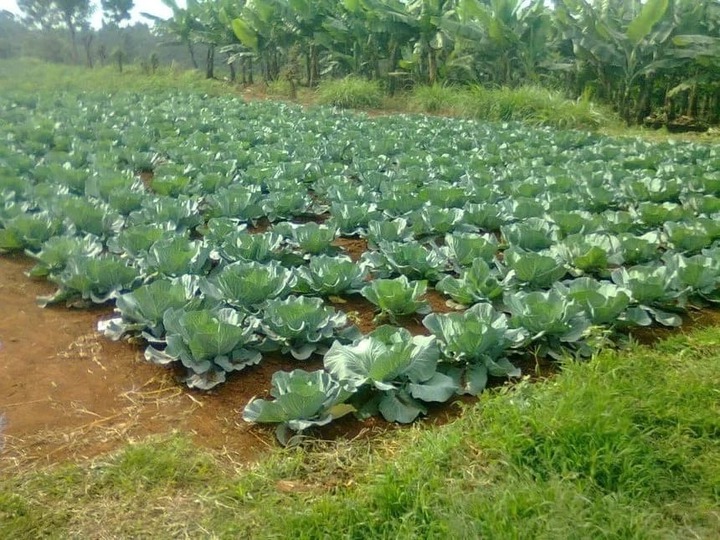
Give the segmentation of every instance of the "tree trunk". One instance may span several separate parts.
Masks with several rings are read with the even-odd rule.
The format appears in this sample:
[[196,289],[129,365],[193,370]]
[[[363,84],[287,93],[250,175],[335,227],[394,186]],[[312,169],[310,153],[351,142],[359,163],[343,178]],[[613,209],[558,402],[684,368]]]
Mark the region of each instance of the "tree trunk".
[[[398,52],[399,48],[396,42],[394,40],[391,45],[390,52],[390,57],[389,72],[392,73],[396,72],[397,68],[398,58]],[[390,96],[394,96],[396,92],[397,88],[397,83],[396,76],[390,75],[388,83],[388,88]]]
[[312,87],[312,78],[311,57],[311,53],[308,51],[305,55],[305,61],[306,75],[307,85],[308,87]]
[[248,61],[248,65],[249,63],[248,70],[248,82],[250,85],[254,84],[253,73],[253,68],[254,70],[253,63],[253,58],[249,56]]
[[310,72],[309,87],[311,88],[315,87],[318,83],[319,79],[319,51],[317,45],[313,44],[310,47]]
[[194,68],[195,69],[199,69],[199,66],[196,59],[193,45],[191,41],[188,41],[188,48],[190,55],[192,64]]
[[690,90],[688,97],[688,105],[686,115],[692,118],[697,117],[698,111],[698,85],[694,83]]
[[68,28],[70,33],[72,48],[73,63],[76,64],[79,62],[79,55],[77,46],[76,31],[74,25],[70,22],[68,22]]
[[646,117],[650,115],[651,111],[651,105],[650,100],[653,84],[653,80],[648,77],[644,77],[640,95],[635,113],[635,124],[641,124]]
[[208,47],[206,59],[206,79],[214,79],[214,59],[215,45],[209,45]]
[[85,49],[87,64],[90,69],[94,68],[91,51],[91,46],[94,36],[93,34],[88,34],[83,37],[83,44]]
[[437,80],[437,62],[436,53],[435,49],[431,46],[429,46],[428,55],[428,83],[433,86]]
[[717,124],[720,120],[720,89],[715,91],[714,95],[712,96],[711,101],[709,116],[709,122],[713,124]]
[[236,78],[236,71],[234,62],[228,62],[228,64],[230,72],[230,81],[235,84]]

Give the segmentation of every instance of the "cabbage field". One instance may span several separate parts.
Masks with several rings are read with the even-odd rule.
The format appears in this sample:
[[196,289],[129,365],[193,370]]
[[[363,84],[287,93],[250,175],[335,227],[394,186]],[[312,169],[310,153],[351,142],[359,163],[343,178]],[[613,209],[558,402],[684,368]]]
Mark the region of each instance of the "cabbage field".
[[[336,110],[174,93],[101,95],[73,93],[33,96],[7,94],[0,96],[4,122],[0,124],[0,252],[25,252],[37,262],[28,275],[57,284],[56,293],[37,299],[42,306],[59,303],[74,307],[114,303],[116,315],[98,326],[109,339],[135,338],[146,342],[145,359],[156,364],[182,366],[188,386],[206,390],[224,382],[228,374],[258,364],[269,354],[282,354],[298,368],[272,377],[272,400],[254,399],[244,410],[246,421],[278,424],[280,436],[328,423],[342,414],[381,415],[389,421],[410,422],[427,411],[428,404],[483,391],[490,377],[520,377],[515,359],[529,352],[548,358],[589,358],[598,347],[616,341],[635,326],[679,326],[684,312],[720,302],[720,150],[707,145],[606,138],[596,134],[416,116],[371,117]],[[362,333],[356,316],[342,309],[360,301],[375,306],[374,331]],[[441,294],[448,308],[432,310],[427,293]],[[363,246],[364,254],[347,252],[348,238]],[[323,370],[307,370],[322,360]]]

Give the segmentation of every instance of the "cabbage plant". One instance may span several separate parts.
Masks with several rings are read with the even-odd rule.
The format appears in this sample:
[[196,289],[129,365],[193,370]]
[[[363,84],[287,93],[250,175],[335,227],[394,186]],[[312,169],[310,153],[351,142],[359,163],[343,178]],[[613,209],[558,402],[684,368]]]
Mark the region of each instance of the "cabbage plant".
[[207,214],[211,217],[227,217],[254,224],[257,220],[265,215],[261,202],[263,196],[258,186],[233,185],[226,188],[221,189],[216,192],[205,197],[205,202],[208,207]]
[[515,328],[522,328],[529,333],[531,341],[539,342],[539,354],[546,355],[559,359],[563,350],[570,350],[584,355],[589,352],[583,343],[583,338],[590,325],[590,321],[585,314],[583,308],[579,303],[554,289],[549,291],[522,292],[506,293],[504,297],[504,303],[511,314],[510,325]]
[[705,226],[699,222],[682,223],[672,222],[666,222],[664,225],[664,230],[674,250],[680,252],[687,254],[695,254],[708,247],[712,244],[713,239]]
[[298,186],[293,188],[274,191],[265,196],[261,201],[263,211],[270,221],[287,220],[310,212],[312,205],[312,201],[304,188]]
[[635,265],[657,260],[661,243],[660,235],[656,232],[650,232],[639,236],[629,233],[622,233],[617,236],[620,243],[620,251],[624,264],[629,265]]
[[325,305],[321,298],[290,296],[284,299],[278,299],[268,300],[264,307],[260,320],[260,326],[266,340],[263,346],[265,350],[279,349],[283,354],[289,353],[298,360],[305,360],[315,353],[323,354],[333,338],[344,337],[343,331],[347,325],[347,318],[345,314]]
[[374,220],[369,222],[367,233],[368,246],[372,249],[378,249],[381,242],[396,242],[403,243],[413,239],[413,231],[409,228],[407,220],[403,218],[398,218],[391,220]]
[[306,266],[299,267],[296,272],[297,278],[297,283],[294,288],[298,292],[305,294],[315,294],[326,296],[355,293],[359,292],[366,283],[367,270],[365,265],[356,263],[346,256],[334,257],[321,255],[311,258]]
[[571,235],[552,247],[551,251],[556,254],[565,262],[573,267],[575,274],[591,273],[604,274],[610,265],[617,266],[623,262],[619,240],[615,236],[608,234],[590,233],[588,234],[577,234]]
[[638,265],[627,268],[619,268],[612,272],[612,282],[630,291],[635,309],[629,310],[628,314],[632,322],[645,326],[650,324],[649,316],[665,326],[679,326],[682,321],[677,314],[666,311],[675,308],[676,301],[680,293],[676,274],[671,267],[656,264],[652,265]]
[[308,256],[315,255],[332,253],[338,251],[332,244],[338,233],[338,229],[333,226],[311,222],[302,224],[282,223],[275,226],[273,230],[291,239],[292,243]]
[[423,402],[444,402],[451,398],[457,389],[453,379],[437,371],[439,353],[435,338],[426,336],[412,336],[406,329],[383,326],[353,344],[344,345],[336,341],[324,357],[324,367],[332,376],[358,393],[361,408],[366,414],[376,408],[386,420],[404,423],[412,422],[418,415],[427,413]]
[[276,436],[281,443],[288,444],[291,440],[292,431],[300,434],[309,428],[326,425],[334,419],[353,411],[353,407],[343,404],[352,395],[353,391],[324,371],[309,372],[299,369],[289,372],[277,371],[272,375],[270,395],[275,399],[271,401],[255,398],[244,408],[243,419],[248,422],[259,423],[277,423]]
[[91,234],[103,238],[113,235],[120,231],[124,224],[124,218],[113,212],[107,205],[84,199],[73,197],[58,201],[54,210],[56,215],[66,223],[68,233],[82,235]]
[[131,213],[128,217],[128,223],[135,225],[142,224],[164,224],[167,228],[182,232],[193,229],[203,222],[203,216],[200,210],[199,203],[196,199],[183,196],[178,198],[156,196],[144,198],[142,208]]
[[567,273],[567,267],[555,258],[551,256],[529,251],[528,252],[514,248],[510,248],[504,252],[503,261],[511,270],[505,278],[508,282],[514,279],[534,289],[536,288],[545,289],[550,288],[555,282],[564,277]]
[[461,224],[464,213],[462,209],[456,208],[443,208],[435,206],[428,206],[416,211],[409,217],[416,237],[444,235],[452,231]]
[[263,263],[279,259],[283,254],[283,236],[275,232],[255,233],[250,233],[246,231],[235,231],[227,235],[225,239],[221,241],[218,251],[222,258],[229,262],[241,261]]
[[498,246],[497,239],[491,234],[480,235],[480,234],[456,232],[445,236],[445,245],[442,249],[447,259],[457,267],[467,267],[472,265],[476,259],[480,259],[488,263],[492,262],[498,250]]
[[598,217],[586,211],[556,211],[549,214],[550,220],[555,224],[558,229],[558,237],[563,238],[576,234],[593,232],[600,228],[600,221]]
[[149,277],[159,276],[176,277],[187,274],[200,275],[206,273],[210,265],[209,257],[210,249],[201,241],[193,241],[181,235],[175,235],[162,238],[154,243],[150,248],[146,256],[140,261],[140,265]]
[[50,275],[49,279],[60,286],[54,295],[38,297],[38,304],[43,307],[50,304],[65,302],[70,306],[83,305],[90,303],[102,304],[114,298],[119,294],[133,289],[138,283],[140,275],[138,270],[127,265],[125,261],[113,255],[102,255],[98,256],[76,255],[68,260],[64,270],[57,274]]
[[59,220],[44,212],[36,214],[21,214],[15,217],[2,221],[0,231],[0,253],[25,250],[36,251],[40,249],[42,244],[61,231],[62,225]]
[[361,294],[380,309],[380,317],[389,317],[392,322],[398,317],[414,314],[426,314],[430,312],[430,305],[422,299],[427,289],[427,281],[414,281],[410,282],[405,275],[395,279],[376,279],[372,281],[361,290]]
[[520,377],[520,370],[511,364],[506,356],[511,349],[522,344],[526,336],[523,328],[509,328],[507,315],[496,312],[489,303],[478,303],[462,313],[437,314],[433,313],[424,318],[423,325],[438,339],[442,353],[452,367],[450,371],[458,381],[462,393],[476,395],[484,389],[487,383],[488,375],[511,377]]
[[406,243],[390,242],[380,242],[380,250],[376,252],[368,252],[363,255],[363,260],[373,267],[376,273],[384,278],[394,274],[400,274],[412,279],[421,279],[438,280],[443,272],[447,269],[447,261],[442,253],[424,246],[418,242],[411,241]]
[[530,251],[539,251],[551,247],[556,238],[556,230],[554,224],[542,218],[529,218],[521,222],[508,224],[501,227],[502,235],[508,245]]
[[501,296],[504,290],[502,285],[499,281],[497,272],[493,272],[485,261],[481,259],[475,259],[471,266],[462,270],[460,277],[446,276],[434,286],[437,290],[451,297],[455,304],[448,303],[449,307],[468,306],[480,302],[493,300]]
[[255,347],[258,337],[254,334],[256,322],[251,318],[232,308],[193,309],[189,307],[165,310],[162,322],[166,332],[166,346],[164,350],[159,350],[151,345],[145,350],[145,358],[153,363],[166,364],[179,360],[188,371],[185,382],[189,387],[207,390],[225,381],[225,373],[240,370],[248,366],[256,364],[261,360],[261,354]]
[[333,203],[330,212],[332,217],[328,223],[339,229],[340,233],[347,236],[358,235],[362,236],[366,235],[368,223],[373,220],[377,220],[380,216],[377,207],[374,203],[353,205],[345,203]]
[[203,235],[203,239],[211,245],[219,245],[228,239],[228,237],[241,233],[247,229],[247,225],[237,218],[225,217],[215,217],[209,219],[205,225],[197,227],[197,231]]
[[677,286],[680,291],[679,301],[681,305],[685,304],[689,298],[695,301],[716,303],[720,301],[720,259],[718,251],[705,250],[702,254],[686,257],[680,254],[668,253],[664,256],[664,261],[670,272],[676,279]]
[[163,278],[141,286],[130,292],[119,295],[116,299],[115,311],[120,316],[98,323],[98,329],[107,337],[116,341],[125,335],[140,335],[148,341],[153,342],[163,341],[165,333],[163,318],[167,310],[184,308],[189,309],[199,308],[202,302],[200,295],[196,277],[186,275],[175,279]]
[[494,232],[499,231],[505,219],[500,215],[500,210],[498,206],[494,204],[484,203],[469,203],[464,206],[464,221],[469,224],[473,225],[485,232]]
[[133,259],[146,257],[153,244],[164,237],[175,236],[175,231],[169,231],[161,224],[144,224],[142,225],[132,225],[125,228],[116,235],[107,240],[107,247],[110,252]]
[[276,298],[282,298],[288,295],[296,281],[296,275],[275,261],[264,264],[253,262],[236,262],[220,268],[207,278],[200,282],[201,289],[210,297],[226,303],[237,308],[256,313],[266,301]]
[[631,303],[631,292],[610,282],[597,280],[587,277],[581,277],[565,283],[556,283],[554,287],[563,295],[577,302],[583,309],[586,315],[594,325],[614,326],[621,325],[626,322],[625,314]]
[[61,272],[66,266],[69,260],[76,257],[91,257],[98,256],[103,250],[102,242],[96,237],[89,234],[83,237],[69,236],[56,236],[43,243],[39,252],[35,253],[28,250],[26,253],[38,262],[26,273],[31,277],[44,277]]

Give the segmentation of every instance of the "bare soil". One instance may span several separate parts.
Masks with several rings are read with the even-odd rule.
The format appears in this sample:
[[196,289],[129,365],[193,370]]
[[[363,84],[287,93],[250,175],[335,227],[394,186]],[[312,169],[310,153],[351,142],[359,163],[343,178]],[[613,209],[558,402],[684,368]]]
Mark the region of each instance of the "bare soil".
[[110,451],[127,442],[153,434],[169,433],[176,430],[191,434],[199,445],[228,454],[238,461],[251,461],[274,444],[272,432],[248,425],[240,418],[240,412],[251,397],[267,395],[272,374],[277,370],[298,367],[281,358],[266,358],[261,365],[246,370],[212,392],[195,392],[178,383],[174,372],[145,362],[142,355],[143,347],[125,342],[110,342],[96,331],[97,322],[113,313],[110,307],[76,310],[59,307],[41,309],[35,303],[36,296],[53,291],[52,284],[30,280],[23,274],[33,263],[24,256],[4,256],[0,261],[0,413],[5,415],[5,448],[0,457],[0,469],[34,463],[43,464],[88,458]]

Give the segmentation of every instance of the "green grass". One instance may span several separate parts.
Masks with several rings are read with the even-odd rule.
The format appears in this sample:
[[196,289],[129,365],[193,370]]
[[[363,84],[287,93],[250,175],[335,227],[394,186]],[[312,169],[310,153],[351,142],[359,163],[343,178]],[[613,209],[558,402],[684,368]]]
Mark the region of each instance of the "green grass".
[[456,114],[461,104],[464,95],[463,91],[454,87],[437,84],[430,86],[420,86],[414,89],[411,94],[409,100],[409,107],[412,111],[437,114]]
[[486,394],[455,422],[439,427],[414,426],[367,441],[310,444],[306,447],[273,451],[258,465],[237,467],[196,448],[181,435],[128,446],[117,455],[96,462],[23,473],[0,481],[0,537],[17,538],[48,536],[168,538],[182,534],[226,538],[630,538],[715,538],[720,530],[720,329],[712,328],[670,338],[652,348],[636,347],[623,353],[607,352],[588,364],[568,364],[561,375],[541,383],[525,383]]
[[418,112],[459,116],[489,121],[519,121],[535,125],[546,125],[559,128],[594,129],[612,125],[616,115],[605,108],[592,103],[588,100],[571,100],[566,98],[559,92],[536,86],[524,86],[516,88],[486,88],[478,85],[469,88],[435,85],[417,87],[408,95],[392,101],[400,108],[407,107],[410,111]]
[[213,95],[221,95],[234,92],[234,88],[220,81],[208,80],[198,71],[185,71],[168,68],[161,68],[153,75],[144,73],[139,65],[127,65],[121,74],[114,65],[89,69],[78,66],[45,63],[34,59],[19,60],[0,60],[0,90],[7,88],[17,91],[25,91],[31,94],[37,92],[38,88],[52,89],[56,91],[79,90],[114,92],[120,91],[151,92],[179,89],[185,91]]
[[378,82],[350,76],[343,79],[332,80],[328,80],[321,82],[317,90],[317,103],[323,105],[330,105],[343,108],[372,109],[381,107],[383,100],[383,93]]
[[464,101],[468,114],[476,119],[511,121],[522,121],[534,124],[548,125],[559,128],[597,128],[616,115],[586,100],[569,100],[559,92],[536,86],[523,86],[516,88],[487,89],[477,85],[470,90],[468,99]]

